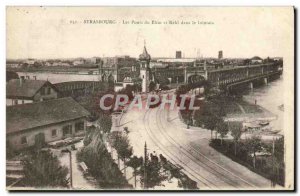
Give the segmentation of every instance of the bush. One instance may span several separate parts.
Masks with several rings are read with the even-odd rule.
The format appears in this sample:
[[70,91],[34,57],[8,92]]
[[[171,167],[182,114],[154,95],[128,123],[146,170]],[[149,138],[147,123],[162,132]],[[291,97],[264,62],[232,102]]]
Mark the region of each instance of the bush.
[[98,182],[101,187],[109,189],[114,188],[129,188],[131,187],[128,183],[119,169],[117,165],[111,157],[102,141],[101,133],[95,130],[88,133],[86,137],[92,138],[90,142],[80,151],[77,154],[78,160],[85,162],[91,174]]
[[38,151],[37,153],[33,153],[30,155],[26,156],[26,158],[21,162],[24,166],[24,182],[27,186],[40,187],[67,187],[69,182],[66,178],[68,173],[68,168],[64,166],[61,166],[59,161],[57,157],[53,155],[50,151]]

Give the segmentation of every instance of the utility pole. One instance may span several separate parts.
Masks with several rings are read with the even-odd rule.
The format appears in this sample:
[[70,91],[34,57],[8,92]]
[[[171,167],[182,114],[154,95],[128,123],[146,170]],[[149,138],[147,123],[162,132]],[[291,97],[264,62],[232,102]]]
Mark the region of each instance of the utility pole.
[[72,154],[71,150],[69,150],[70,160],[70,183],[72,189],[73,187],[73,182],[72,169]]
[[147,189],[147,174],[146,169],[147,171],[147,146],[145,141],[144,152],[144,189]]
[[274,137],[273,135],[272,144],[272,174],[271,183],[271,187],[275,187],[276,182],[275,181],[274,163],[274,158],[275,146]]

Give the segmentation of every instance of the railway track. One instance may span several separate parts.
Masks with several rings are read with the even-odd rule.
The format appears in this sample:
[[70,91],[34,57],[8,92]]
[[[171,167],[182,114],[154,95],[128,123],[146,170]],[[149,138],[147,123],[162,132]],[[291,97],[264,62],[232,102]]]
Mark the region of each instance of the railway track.
[[[174,145],[183,153],[184,153],[197,163],[197,165],[201,166],[208,170],[211,173],[217,177],[220,178],[226,183],[237,189],[244,188],[255,188],[256,186],[243,179],[224,168],[213,161],[201,153],[200,154],[200,149],[196,149],[196,148],[188,144],[188,143],[185,145],[178,143],[178,141],[168,134],[168,132],[163,130],[166,130],[166,127],[163,127],[162,118],[164,118],[162,115],[163,110],[156,110],[156,120],[158,123],[158,127],[161,134],[163,135]],[[167,125],[172,126],[176,129],[172,123],[170,123]],[[224,184],[224,187],[229,188],[231,187],[226,187],[226,184]],[[238,179],[238,181],[236,180],[232,180],[234,179]]]

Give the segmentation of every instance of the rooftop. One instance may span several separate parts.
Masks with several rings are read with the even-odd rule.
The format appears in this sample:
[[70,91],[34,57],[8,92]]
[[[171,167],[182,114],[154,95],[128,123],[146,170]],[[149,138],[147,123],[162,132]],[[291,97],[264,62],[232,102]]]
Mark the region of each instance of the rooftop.
[[255,56],[250,59],[252,60],[261,60],[263,59],[257,56]]
[[13,97],[32,98],[39,90],[39,89],[47,83],[48,83],[51,85],[52,85],[51,83],[45,80],[37,80],[19,79],[13,79],[9,81],[6,86],[6,96],[9,97]]
[[47,101],[37,102],[30,104],[26,104],[10,106],[6,107],[7,127],[6,134],[15,133],[24,130],[26,130],[38,127],[62,122],[75,119],[81,118],[89,115],[89,112],[85,109],[71,97],[66,97],[68,98],[55,99]]
[[151,60],[151,56],[149,55],[145,46],[144,47],[143,53],[139,55],[139,60],[143,60],[150,61]]

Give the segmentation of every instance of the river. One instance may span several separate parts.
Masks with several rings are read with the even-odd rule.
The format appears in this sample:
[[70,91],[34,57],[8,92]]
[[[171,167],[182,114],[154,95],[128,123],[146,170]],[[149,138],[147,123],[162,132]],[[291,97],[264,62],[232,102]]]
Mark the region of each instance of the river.
[[32,78],[33,80],[33,76],[36,76],[36,79],[39,80],[47,80],[54,84],[57,83],[75,81],[99,81],[99,75],[75,74],[61,74],[45,72],[17,72],[19,76],[29,76],[31,80]]
[[283,96],[284,83],[283,82],[283,76],[280,77],[280,78],[271,82],[267,85],[261,86],[250,91],[247,91],[246,95],[245,93],[244,95],[244,99],[249,102],[254,103],[256,99],[257,103],[257,104],[268,110],[277,116],[276,120],[270,122],[270,126],[275,130],[282,130],[278,133],[283,134],[284,130],[283,129],[283,121],[284,111],[280,110],[278,106],[282,105],[284,103]]

